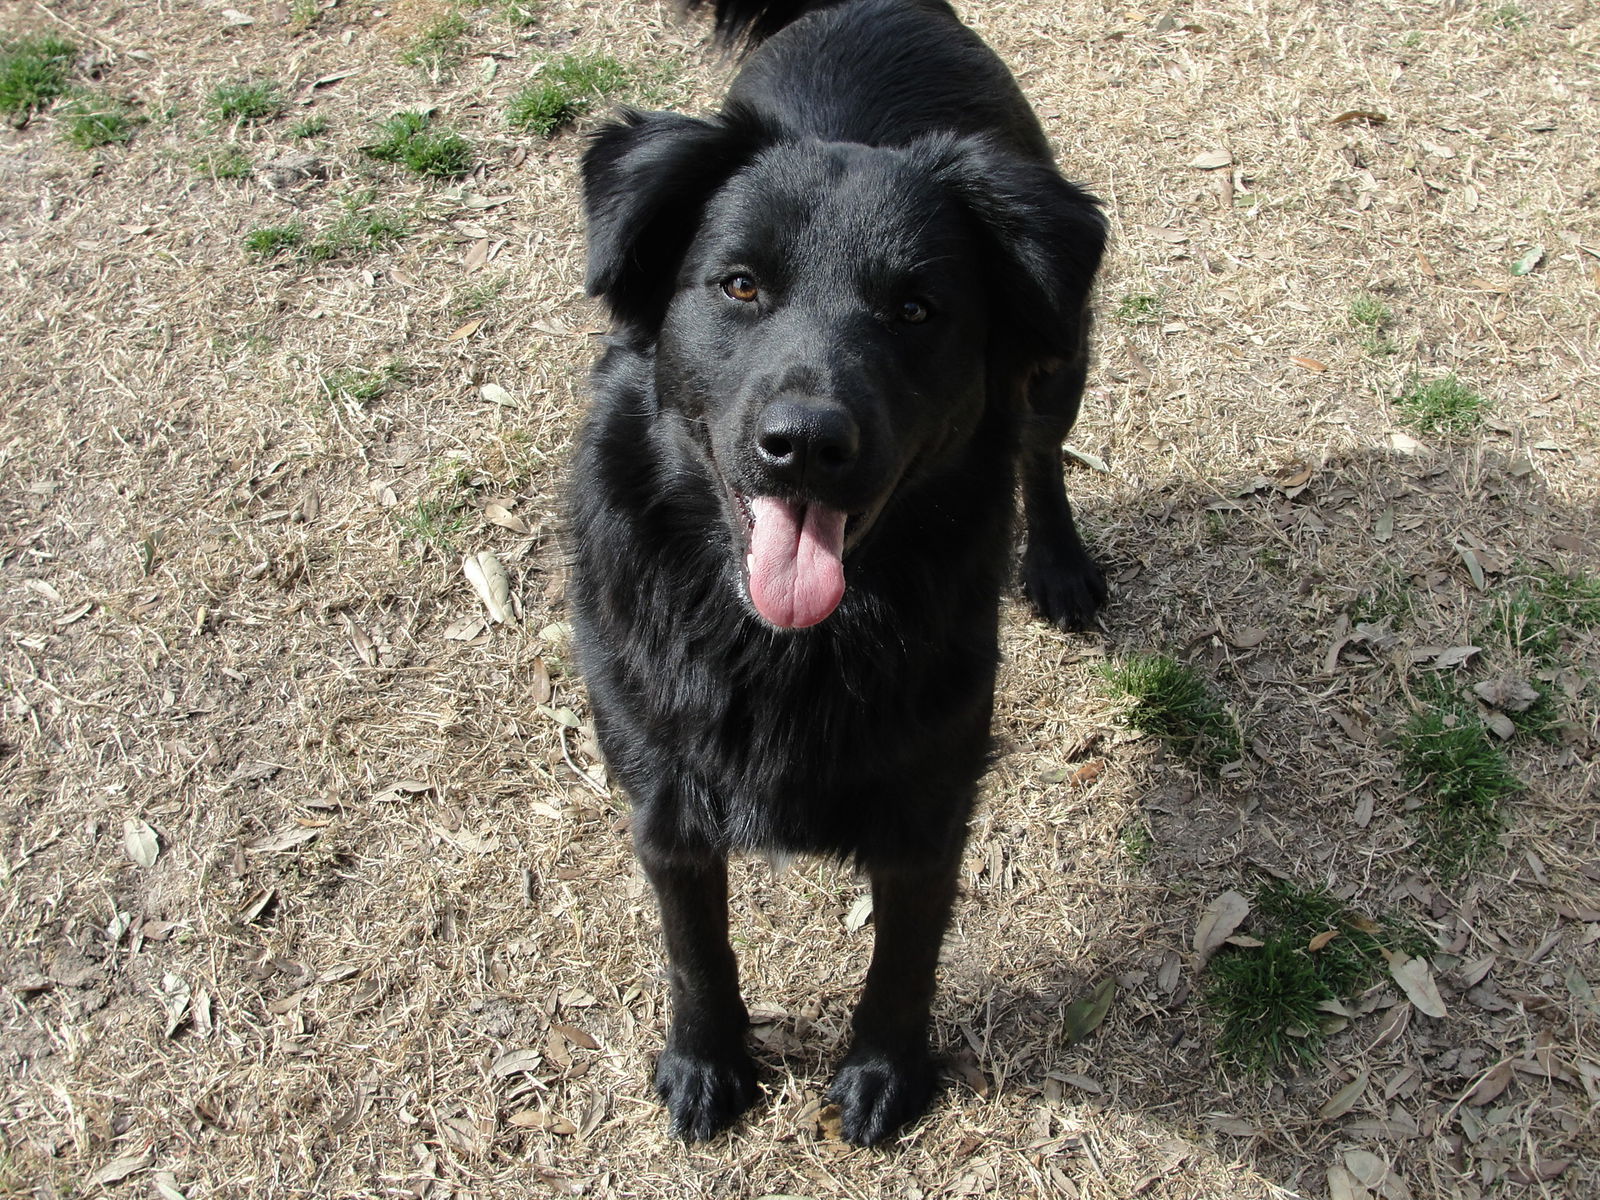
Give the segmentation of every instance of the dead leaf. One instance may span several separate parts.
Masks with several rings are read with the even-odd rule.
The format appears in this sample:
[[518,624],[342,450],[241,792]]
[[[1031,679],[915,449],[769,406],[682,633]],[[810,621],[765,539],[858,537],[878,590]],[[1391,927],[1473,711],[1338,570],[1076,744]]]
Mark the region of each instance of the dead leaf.
[[54,625],[58,628],[63,628],[76,622],[86,616],[94,607],[93,602],[85,602],[71,611],[54,619]]
[[536,656],[532,665],[530,687],[533,701],[537,704],[547,704],[553,696],[553,689],[547,664],[542,656]]
[[1086,786],[1098,778],[1102,773],[1106,764],[1104,759],[1097,758],[1086,763],[1076,769],[1068,776],[1068,780],[1077,786]]
[[1233,159],[1230,152],[1220,149],[1200,153],[1187,164],[1191,168],[1205,170],[1214,170],[1233,165]]
[[1521,1184],[1552,1181],[1564,1173],[1571,1165],[1569,1160],[1551,1159],[1537,1159],[1530,1163],[1519,1165],[1510,1172],[1507,1177],[1510,1181]]
[[1405,433],[1394,432],[1387,435],[1387,441],[1391,449],[1402,454],[1412,455],[1425,451],[1426,447],[1423,443]]
[[847,933],[855,933],[862,929],[870,918],[873,910],[873,901],[870,892],[858,897],[851,906],[844,919],[844,925]]
[[1095,454],[1068,446],[1063,446],[1063,452],[1068,457],[1084,464],[1093,470],[1106,474],[1111,474],[1109,467],[1105,461]]
[[503,1078],[518,1074],[535,1072],[541,1065],[543,1057],[538,1051],[526,1048],[503,1052],[489,1066],[490,1073],[496,1077]]
[[351,645],[359,657],[366,665],[373,666],[377,665],[378,657],[376,646],[369,634],[346,614],[341,613],[340,617]]
[[1541,246],[1534,246],[1512,264],[1510,271],[1513,276],[1524,276],[1530,273],[1538,267],[1545,257],[1545,248]]
[[509,579],[504,568],[492,553],[485,551],[475,555],[468,555],[463,559],[462,570],[486,607],[490,620],[495,623],[513,622],[515,618],[510,604]]
[[1387,122],[1389,118],[1385,114],[1370,110],[1358,110],[1345,111],[1330,119],[1329,123],[1336,125],[1360,121],[1373,124],[1382,124]]
[[577,1132],[577,1126],[567,1118],[534,1110],[523,1110],[511,1115],[508,1119],[508,1123],[516,1127],[541,1131],[558,1136],[569,1136]]
[[1317,373],[1321,373],[1327,370],[1327,365],[1319,360],[1302,356],[1291,356],[1290,362],[1306,370]]
[[384,802],[402,799],[422,794],[432,790],[432,785],[422,780],[410,779],[402,779],[393,782],[376,792],[372,798],[374,802]]
[[1197,925],[1193,944],[1201,967],[1221,945],[1227,940],[1250,913],[1250,903],[1239,892],[1230,890],[1217,897],[1208,907]]
[[1540,698],[1540,693],[1524,680],[1502,675],[1496,679],[1473,684],[1472,691],[1487,705],[1505,712],[1519,713],[1526,710]]
[[249,924],[257,919],[276,897],[276,889],[268,888],[258,890],[249,897],[238,913],[238,920],[243,924]]
[[1430,279],[1437,279],[1438,275],[1430,260],[1421,250],[1416,250],[1415,254],[1419,268],[1424,275]]
[[1430,665],[1431,669],[1440,670],[1452,669],[1464,665],[1471,659],[1482,652],[1482,647],[1469,646],[1458,646],[1440,650],[1436,652]]
[[1329,1196],[1329,1200],[1371,1200],[1371,1193],[1365,1188],[1356,1183],[1345,1168],[1337,1164],[1328,1168],[1326,1175]]
[[159,856],[160,848],[159,838],[151,826],[142,820],[129,818],[123,822],[124,847],[127,857],[138,865],[147,869],[154,866]]
[[490,244],[489,239],[486,235],[476,238],[463,260],[463,268],[469,272],[479,269],[488,262]]
[[1353,1177],[1363,1185],[1373,1188],[1380,1187],[1389,1174],[1389,1166],[1381,1157],[1369,1151],[1356,1149],[1348,1151],[1344,1154],[1344,1165]]
[[979,1065],[976,1055],[970,1048],[964,1048],[951,1059],[951,1064],[970,1089],[981,1098],[987,1098],[991,1090],[990,1081]]
[[580,1048],[590,1050],[598,1050],[601,1046],[593,1037],[578,1027],[570,1025],[552,1023],[551,1028],[562,1036],[571,1044]]
[[1390,962],[1390,973],[1414,1006],[1425,1015],[1436,1018],[1442,1018],[1447,1015],[1447,1009],[1440,995],[1430,967],[1427,961],[1421,957],[1411,958],[1398,956]]
[[491,854],[500,848],[500,839],[493,835],[482,835],[465,826],[458,830],[450,831],[441,826],[429,825],[433,832],[447,842],[468,853],[481,854]]
[[1319,933],[1310,939],[1307,946],[1308,951],[1314,953],[1323,949],[1341,933],[1338,929],[1331,929]]
[[1337,1090],[1317,1111],[1317,1117],[1324,1119],[1333,1119],[1344,1115],[1350,1111],[1367,1087],[1369,1076],[1367,1071],[1361,1070],[1356,1077]]
[[322,828],[295,824],[287,827],[272,835],[256,839],[247,845],[247,849],[253,852],[279,852],[291,849],[315,838],[321,834]]
[[150,1166],[154,1160],[154,1145],[147,1145],[139,1151],[123,1155],[102,1166],[89,1177],[88,1182],[92,1185],[106,1186],[119,1182],[135,1172]]
[[570,708],[564,706],[558,707],[553,707],[543,704],[536,705],[538,710],[559,724],[571,729],[579,729],[582,722]]
[[472,336],[484,323],[485,318],[476,318],[463,324],[450,333],[446,338],[445,342],[455,342],[464,340]]
[[483,384],[480,388],[480,395],[486,400],[499,406],[508,408],[517,407],[516,402],[510,393],[504,388],[496,383],[491,382]]
[[483,511],[485,516],[491,523],[520,534],[530,534],[530,528],[522,518],[516,515],[502,505],[490,503],[486,505]]
[[1063,1018],[1063,1033],[1068,1044],[1074,1044],[1084,1040],[1097,1029],[1107,1016],[1115,995],[1116,983],[1115,978],[1107,977],[1087,996],[1073,1001],[1066,1008]]
[[1501,1095],[1509,1085],[1514,1076],[1514,1070],[1510,1061],[1503,1061],[1484,1073],[1463,1096],[1461,1102],[1468,1105],[1477,1106],[1487,1105]]
[[1461,543],[1457,542],[1455,548],[1465,565],[1475,587],[1480,591],[1485,590],[1486,585],[1484,569],[1477,554],[1472,548]]

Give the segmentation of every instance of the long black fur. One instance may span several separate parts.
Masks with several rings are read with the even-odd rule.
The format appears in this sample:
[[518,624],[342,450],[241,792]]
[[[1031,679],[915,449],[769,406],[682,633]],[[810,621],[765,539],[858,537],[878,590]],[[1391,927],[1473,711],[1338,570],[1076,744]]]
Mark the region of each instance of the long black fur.
[[[606,762],[633,802],[635,847],[661,902],[676,1013],[655,1078],[679,1136],[704,1139],[731,1122],[757,1095],[735,965],[727,937],[726,862],[730,851],[806,852],[852,859],[871,876],[877,939],[848,1054],[832,1086],[850,1139],[875,1144],[924,1110],[935,1082],[926,1029],[935,967],[977,786],[988,760],[998,618],[1019,477],[1029,524],[1023,584],[1045,615],[1068,628],[1090,620],[1105,590],[1075,531],[1061,482],[1059,444],[1076,415],[1087,353],[1087,297],[1104,243],[1104,225],[1094,201],[1058,175],[1039,125],[1004,65],[940,0],[713,0],[720,35],[753,46],[719,113],[704,119],[632,111],[598,131],[583,161],[591,291],[606,301],[615,321],[574,466],[569,509],[575,559],[570,593],[580,657]],[[756,614],[747,595],[737,493],[819,503],[853,513],[842,603],[810,629],[774,629]],[[838,472],[781,473],[764,460],[754,430],[779,401],[846,414],[861,443]],[[731,300],[718,272],[761,276],[760,304]],[[911,291],[937,293],[926,321],[896,318]]]

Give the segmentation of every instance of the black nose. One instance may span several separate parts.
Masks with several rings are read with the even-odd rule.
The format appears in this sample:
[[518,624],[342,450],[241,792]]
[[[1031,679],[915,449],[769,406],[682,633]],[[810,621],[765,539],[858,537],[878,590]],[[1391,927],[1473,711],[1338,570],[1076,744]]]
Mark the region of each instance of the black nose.
[[756,432],[756,442],[760,459],[773,479],[796,485],[836,478],[854,463],[860,453],[860,428],[850,412],[836,403],[810,398],[779,397],[767,405],[760,418]]

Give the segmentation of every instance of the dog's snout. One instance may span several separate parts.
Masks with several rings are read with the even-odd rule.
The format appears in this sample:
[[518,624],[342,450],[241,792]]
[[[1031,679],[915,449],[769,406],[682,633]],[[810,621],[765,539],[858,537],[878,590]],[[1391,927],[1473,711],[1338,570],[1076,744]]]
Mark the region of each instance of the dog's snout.
[[756,444],[761,462],[774,479],[796,486],[837,477],[854,464],[860,453],[861,438],[859,425],[849,411],[838,404],[812,398],[781,397],[766,405],[756,429]]

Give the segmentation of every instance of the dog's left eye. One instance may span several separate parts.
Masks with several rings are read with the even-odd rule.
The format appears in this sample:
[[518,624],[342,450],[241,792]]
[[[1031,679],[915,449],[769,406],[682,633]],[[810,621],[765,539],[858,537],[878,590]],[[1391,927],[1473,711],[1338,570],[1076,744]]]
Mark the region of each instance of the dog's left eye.
[[907,300],[902,303],[899,312],[899,320],[913,324],[925,322],[930,314],[930,310],[925,304],[916,300]]
[[759,287],[753,279],[746,275],[733,275],[723,281],[722,290],[730,298],[745,303],[755,302],[759,297]]

